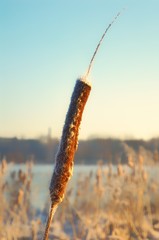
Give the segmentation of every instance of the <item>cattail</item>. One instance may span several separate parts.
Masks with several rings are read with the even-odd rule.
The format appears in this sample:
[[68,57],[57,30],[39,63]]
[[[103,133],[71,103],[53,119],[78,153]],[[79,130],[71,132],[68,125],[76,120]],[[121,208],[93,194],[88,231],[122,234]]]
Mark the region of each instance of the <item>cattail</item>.
[[56,158],[55,165],[50,185],[50,189],[51,207],[50,213],[45,231],[44,239],[48,239],[48,233],[51,221],[54,214],[58,205],[58,204],[62,202],[68,181],[72,174],[74,162],[74,157],[78,144],[78,139],[79,127],[81,122],[82,116],[83,111],[89,95],[90,93],[91,87],[85,79],[78,79],[77,81],[72,95],[70,104],[66,118],[62,134],[61,140]]
[[68,181],[72,175],[74,162],[74,156],[78,146],[78,139],[79,127],[81,122],[83,111],[91,90],[91,86],[87,81],[94,59],[99,48],[108,30],[112,25],[121,13],[120,11],[106,29],[99,42],[96,48],[92,58],[89,65],[87,72],[83,78],[77,80],[75,86],[71,99],[70,105],[67,113],[65,122],[59,147],[58,152],[56,156],[55,166],[51,180],[50,187],[51,208],[47,222],[43,239],[46,240],[48,239],[49,230],[52,219],[55,212],[58,206],[58,204],[62,202]]
[[55,167],[51,181],[50,188],[50,193],[51,201],[55,204],[59,204],[63,199],[66,186],[66,185],[72,174],[73,166],[73,161],[75,152],[77,148],[78,142],[78,137],[79,127],[81,122],[83,110],[88,98],[91,88],[91,86],[87,83],[80,79],[76,81],[76,83],[71,100],[70,106],[67,114],[64,126],[61,140],[58,152],[56,158]]

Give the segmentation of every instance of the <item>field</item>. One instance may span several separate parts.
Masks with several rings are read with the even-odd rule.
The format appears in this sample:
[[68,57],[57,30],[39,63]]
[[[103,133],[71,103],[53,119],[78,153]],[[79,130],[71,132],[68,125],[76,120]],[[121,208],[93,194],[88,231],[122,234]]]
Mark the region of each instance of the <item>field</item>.
[[[72,189],[69,185],[63,202],[59,206],[52,224],[50,231],[50,239],[77,240],[77,239],[86,240],[93,240],[97,239],[102,240],[122,240],[137,240],[135,239],[155,240],[159,239],[159,181],[149,176],[144,164],[144,158],[139,156],[138,161],[134,163],[133,158],[129,157],[127,166],[118,164],[113,172],[111,163],[107,168],[100,161],[96,172],[91,172],[86,177],[81,173],[78,177],[78,182]],[[0,166],[0,240],[25,239],[42,239],[47,215],[49,209],[50,201],[44,202],[45,208],[42,212],[33,208],[31,200],[31,188],[33,175],[32,171],[35,166],[31,162],[27,162],[26,171],[19,170],[19,172],[11,171],[10,176],[6,178],[8,167],[7,161],[3,160]],[[159,167],[156,163],[156,169]]]

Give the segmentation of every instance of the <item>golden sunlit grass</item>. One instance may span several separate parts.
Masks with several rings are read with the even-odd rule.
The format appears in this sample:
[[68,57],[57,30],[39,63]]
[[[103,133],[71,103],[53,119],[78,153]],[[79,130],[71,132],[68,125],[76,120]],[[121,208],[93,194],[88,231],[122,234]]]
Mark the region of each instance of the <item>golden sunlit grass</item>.
[[8,177],[6,176],[8,167],[6,160],[2,160],[0,167],[0,203],[1,201],[0,208],[0,239],[8,239],[6,240],[15,239],[19,239],[23,237],[28,236],[28,233],[34,232],[32,222],[34,218],[34,212],[31,206],[31,197],[30,199],[32,178],[31,167],[29,161],[27,165],[27,170],[25,173],[21,170],[17,171],[19,172],[12,171]]
[[[145,167],[143,159],[139,156],[138,161],[134,160],[134,167],[124,166],[120,164],[115,167],[110,165],[106,166],[100,163],[95,172],[91,172],[86,175],[80,174],[76,185],[70,186],[63,201],[58,209],[50,229],[50,239],[61,239],[73,240],[77,239],[86,240],[120,239],[127,240],[136,240],[140,239],[155,240],[159,239],[159,184],[155,179],[151,180]],[[16,172],[10,171],[10,176],[6,178],[8,168],[7,164],[4,160],[0,166],[0,239],[35,239],[39,240],[42,239],[44,226],[43,219],[39,219],[35,214],[35,210],[33,209],[31,200],[30,189],[32,182],[32,168],[29,163],[26,172],[20,170]]]

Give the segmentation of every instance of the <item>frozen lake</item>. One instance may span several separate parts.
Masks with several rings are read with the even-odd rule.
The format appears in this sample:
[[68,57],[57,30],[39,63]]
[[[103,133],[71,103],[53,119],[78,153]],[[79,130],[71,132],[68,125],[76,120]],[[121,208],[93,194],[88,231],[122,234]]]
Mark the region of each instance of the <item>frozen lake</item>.
[[[49,197],[49,185],[51,178],[53,170],[53,165],[49,164],[51,165],[33,165],[32,169],[33,177],[32,185],[31,190],[31,197],[33,206],[42,210],[44,207],[46,202]],[[95,173],[97,170],[98,166],[96,165],[75,165],[74,168],[73,175],[70,181],[69,180],[68,188],[72,186],[76,189],[77,180],[85,177],[85,176],[89,176],[90,172]],[[149,179],[154,179],[159,182],[159,165],[155,165],[157,166],[149,166],[145,167],[147,174],[148,172]],[[9,168],[9,171],[19,171],[20,169],[25,172],[26,170],[26,165],[24,164],[15,164]],[[112,166],[112,170],[114,173],[118,170],[116,166]],[[129,171],[131,170],[127,166],[123,166],[123,167],[125,171]],[[108,166],[104,164],[103,168],[106,172],[108,170]]]

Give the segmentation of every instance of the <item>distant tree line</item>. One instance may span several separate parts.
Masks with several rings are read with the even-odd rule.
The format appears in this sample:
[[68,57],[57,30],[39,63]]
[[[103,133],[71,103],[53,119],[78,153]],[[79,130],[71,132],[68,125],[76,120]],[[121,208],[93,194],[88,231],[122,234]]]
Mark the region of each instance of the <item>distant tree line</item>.
[[[79,141],[79,146],[75,156],[75,163],[80,164],[95,164],[100,161],[104,163],[108,163],[110,162],[114,164],[121,163],[127,163],[128,157],[131,154],[136,160],[139,154],[143,156],[146,163],[159,162],[159,138],[148,140],[150,141],[138,140],[124,140],[108,138],[109,139],[99,138],[94,139],[84,140]],[[0,160],[5,156],[9,162],[23,163],[28,160],[32,160],[38,163],[42,163],[44,164],[49,163],[53,163],[58,147],[59,142],[58,139],[47,138],[45,141],[40,139],[29,139],[7,138],[0,138]]]

